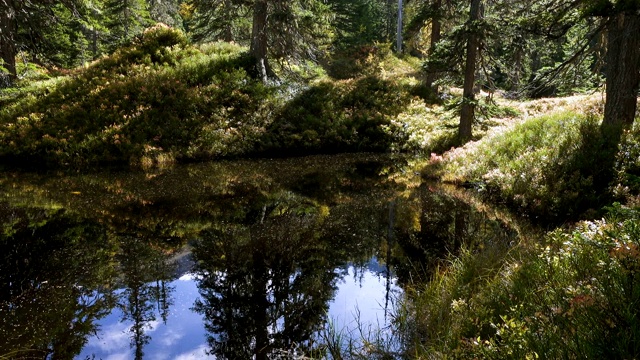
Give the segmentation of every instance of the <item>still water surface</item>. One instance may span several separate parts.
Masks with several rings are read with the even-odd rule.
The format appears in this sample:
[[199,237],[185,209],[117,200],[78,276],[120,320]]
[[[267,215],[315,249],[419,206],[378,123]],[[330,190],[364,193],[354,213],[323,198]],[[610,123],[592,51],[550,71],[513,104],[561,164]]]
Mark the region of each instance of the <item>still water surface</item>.
[[235,359],[291,357],[295,354],[326,356],[326,338],[336,332],[354,341],[374,332],[393,339],[393,305],[402,295],[403,285],[427,277],[433,263],[453,252],[464,242],[511,242],[518,231],[494,212],[463,194],[420,181],[405,160],[377,155],[340,155],[281,160],[255,160],[186,165],[155,172],[120,171],[85,174],[46,174],[6,173],[0,177],[1,254],[0,355],[8,357],[132,359],[189,359],[206,358]]

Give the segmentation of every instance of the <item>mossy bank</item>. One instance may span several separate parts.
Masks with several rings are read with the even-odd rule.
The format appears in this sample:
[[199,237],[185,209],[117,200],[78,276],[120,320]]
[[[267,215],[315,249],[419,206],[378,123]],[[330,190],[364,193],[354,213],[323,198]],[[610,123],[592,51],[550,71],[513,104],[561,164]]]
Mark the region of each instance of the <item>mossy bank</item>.
[[[452,254],[449,263],[430,275],[428,282],[409,287],[398,307],[399,328],[409,340],[406,352],[417,358],[488,358],[492,359],[577,358],[637,358],[640,354],[640,283],[637,275],[640,268],[640,210],[637,205],[639,190],[637,178],[640,161],[640,134],[638,125],[624,132],[617,146],[611,147],[600,127],[601,101],[594,96],[581,96],[568,100],[552,100],[557,111],[524,119],[496,130],[481,140],[432,158],[424,171],[425,175],[456,183],[470,185],[493,201],[500,201],[548,230],[539,238],[522,238],[507,250],[490,242],[480,246],[466,245],[458,254]],[[544,106],[545,101],[533,101],[522,106]]]
[[[177,162],[209,160],[225,157],[270,156],[296,156],[306,154],[363,151],[428,151],[446,146],[455,132],[449,121],[438,121],[439,113],[422,96],[420,61],[409,57],[398,58],[384,45],[368,56],[346,60],[353,66],[350,77],[339,73],[341,80],[329,77],[321,66],[308,63],[280,68],[280,80],[265,84],[253,78],[247,49],[235,44],[220,42],[197,46],[189,44],[183,33],[165,26],[157,26],[149,29],[129,45],[63,76],[21,81],[17,87],[0,91],[0,158],[3,163],[55,167],[118,164],[150,167]],[[333,60],[325,67],[333,74],[336,66]]]

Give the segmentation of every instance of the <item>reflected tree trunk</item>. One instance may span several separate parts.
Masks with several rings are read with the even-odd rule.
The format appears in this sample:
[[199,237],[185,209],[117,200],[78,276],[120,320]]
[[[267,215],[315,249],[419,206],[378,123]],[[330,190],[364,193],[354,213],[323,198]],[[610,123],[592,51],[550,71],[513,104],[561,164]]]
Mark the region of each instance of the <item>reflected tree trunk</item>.
[[457,251],[462,245],[466,237],[467,231],[469,212],[469,206],[466,204],[460,203],[456,208],[454,223],[454,243],[452,251]]
[[268,316],[267,312],[269,307],[269,302],[267,298],[267,270],[262,250],[253,252],[254,274],[256,282],[253,288],[253,302],[255,305],[253,308],[254,312],[253,317],[255,324],[255,360],[267,360],[269,353],[269,333],[268,329],[269,325]]

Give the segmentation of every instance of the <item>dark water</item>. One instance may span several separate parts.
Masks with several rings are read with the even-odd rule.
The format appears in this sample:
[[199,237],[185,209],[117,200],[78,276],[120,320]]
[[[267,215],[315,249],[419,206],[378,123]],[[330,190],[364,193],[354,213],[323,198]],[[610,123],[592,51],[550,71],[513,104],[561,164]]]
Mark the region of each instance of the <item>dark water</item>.
[[4,173],[0,178],[0,287],[0,358],[196,359],[201,358],[236,359],[292,358],[297,356],[330,357],[326,339],[361,342],[364,333],[384,338],[398,351],[402,348],[401,339],[394,339],[393,306],[406,284],[427,279],[432,266],[465,243],[501,242],[508,246],[519,231],[502,213],[488,208],[463,191],[423,183],[405,160],[373,155],[341,155],[282,160],[240,161],[182,166],[159,172],[111,172],[75,175]]

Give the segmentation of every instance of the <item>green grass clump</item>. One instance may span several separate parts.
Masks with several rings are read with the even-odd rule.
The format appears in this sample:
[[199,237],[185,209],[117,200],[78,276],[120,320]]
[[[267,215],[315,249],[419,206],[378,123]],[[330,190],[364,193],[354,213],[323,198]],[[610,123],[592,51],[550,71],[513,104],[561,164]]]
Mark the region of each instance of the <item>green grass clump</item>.
[[574,231],[557,230],[548,234],[541,244],[529,245],[523,244],[506,257],[495,256],[496,250],[490,248],[475,254],[463,254],[445,271],[438,273],[430,283],[408,294],[401,307],[402,322],[412,343],[408,350],[418,358],[431,358],[435,354],[472,358],[518,359],[533,358],[636,358],[640,352],[640,279],[637,275],[640,270],[640,211],[616,206],[610,208],[606,220],[580,223]]
[[500,198],[515,207],[521,209],[542,220],[553,220],[570,218],[581,215],[586,209],[600,209],[609,199],[606,189],[611,179],[615,150],[608,146],[600,131],[598,121],[593,117],[583,115],[573,112],[564,112],[531,119],[506,130],[483,139],[480,143],[453,156],[443,166],[445,180],[461,182],[475,182],[480,183]]

